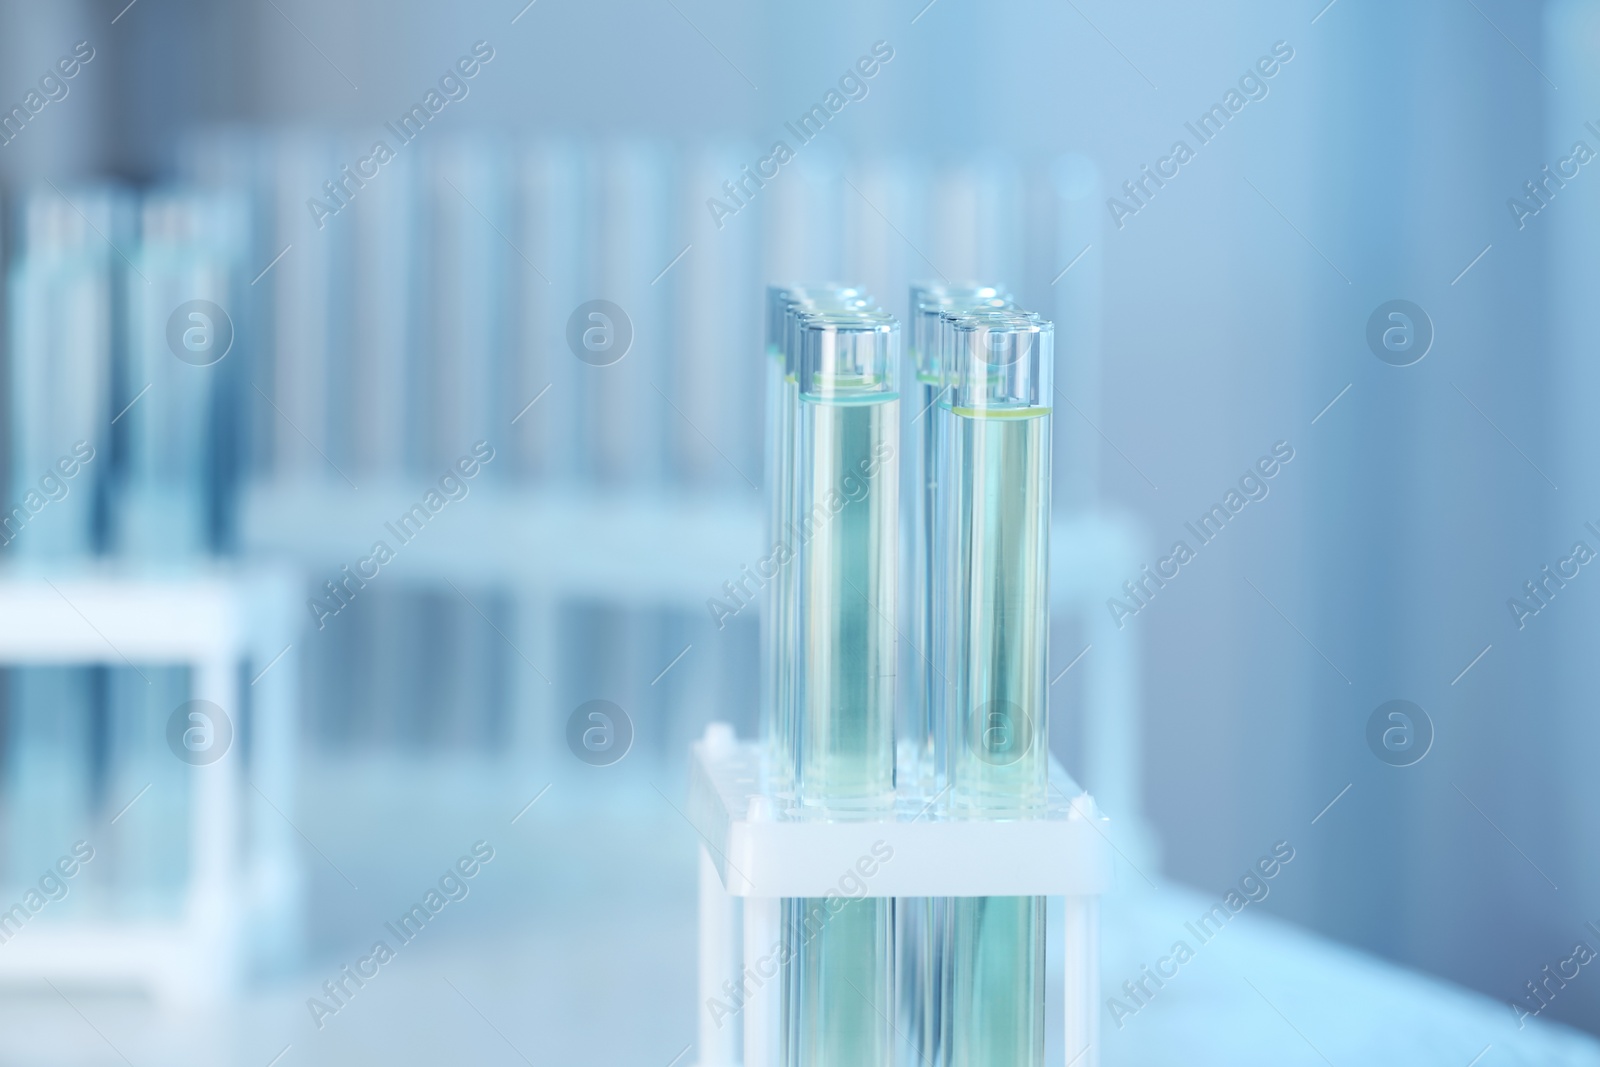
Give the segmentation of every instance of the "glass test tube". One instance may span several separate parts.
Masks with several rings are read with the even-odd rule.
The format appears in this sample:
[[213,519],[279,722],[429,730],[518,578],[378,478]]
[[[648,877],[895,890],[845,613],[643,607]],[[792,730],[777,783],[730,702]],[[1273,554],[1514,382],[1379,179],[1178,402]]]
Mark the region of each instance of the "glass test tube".
[[[10,510],[0,517],[0,543],[27,561],[80,559],[96,552],[100,539],[100,504],[108,487],[111,449],[107,426],[114,410],[111,388],[114,353],[126,328],[117,308],[123,265],[107,241],[128,247],[136,226],[130,194],[115,187],[93,187],[75,192],[76,208],[54,191],[28,194],[21,204],[18,252],[8,271],[9,319]],[[35,516],[15,510],[27,489],[51,489],[57,480],[68,488]]]
[[[792,557],[799,544],[794,522],[796,440],[799,408],[798,365],[800,316],[824,307],[841,311],[871,309],[871,300],[858,288],[826,284],[769,290],[769,400],[773,405],[772,432],[768,437],[774,465],[769,502],[775,532],[771,540],[781,565],[768,602],[771,620],[771,694],[770,773],[778,791],[792,793],[796,777],[798,716],[796,695],[798,567]],[[797,961],[783,968],[780,996],[786,1064],[795,1062]],[[807,901],[791,898],[781,902],[783,916],[801,915]]]
[[1048,780],[1047,713],[1048,568],[1053,332],[1051,323],[1016,311],[947,314],[943,334],[945,391],[938,405],[943,426],[939,567],[945,595],[937,618],[944,631],[941,672],[947,689],[948,773],[955,807],[1010,815],[1043,807]]
[[1044,1062],[1046,897],[958,897],[945,901],[946,942],[942,1022],[945,1067],[988,1067],[997,1063],[1015,1067],[1042,1067]]
[[836,898],[796,898],[786,901],[786,928],[794,954],[792,1006],[787,1027],[786,1064],[790,1067],[837,1067],[889,1065],[895,1063],[892,1022],[894,903],[893,899],[865,897],[856,899]]
[[[1017,817],[1043,808],[1048,787],[1047,646],[1053,326],[1033,315],[993,311],[945,316],[942,334],[941,483],[937,557],[941,587],[937,617],[946,699],[949,785],[955,810],[990,817]],[[1041,1065],[1044,1057],[1044,899],[1024,897],[954,898],[946,902],[943,1033],[948,1067],[977,1067],[995,1063]]]
[[[894,789],[895,606],[898,547],[898,323],[881,311],[818,312],[797,316],[799,400],[796,491],[798,598],[799,795],[803,804],[830,818],[861,816],[893,809]],[[893,1057],[894,902],[890,898],[800,898],[789,902],[787,930],[793,954],[790,1062],[796,1067],[890,1063]]]
[[[766,548],[781,560],[785,558],[777,546],[786,542],[790,428],[787,423],[788,407],[783,400],[786,375],[783,339],[785,311],[793,299],[792,290],[778,286],[767,287],[765,356],[764,489],[766,500]],[[763,604],[761,641],[760,739],[766,747],[781,790],[786,783],[783,769],[792,765],[783,742],[787,731],[779,716],[779,676],[782,658],[787,655],[786,626],[786,563],[780,562],[778,573]]]
[[[137,559],[183,562],[215,548],[217,489],[222,473],[216,457],[218,440],[228,419],[226,374],[237,365],[219,363],[234,343],[233,326],[216,312],[232,305],[237,313],[238,266],[246,238],[247,204],[227,194],[172,190],[147,194],[141,207],[141,242],[133,262],[139,274],[123,278],[130,324],[123,386],[115,403],[120,411],[148,384],[151,395],[126,410],[123,431],[123,479],[118,496],[116,540],[118,551]],[[168,336],[175,307],[181,311],[179,337]],[[184,359],[174,358],[174,343],[186,350]]]
[[[8,348],[9,490],[0,519],[0,540],[12,565],[32,569],[79,566],[96,552],[110,464],[111,373],[117,340],[125,331],[116,296],[124,266],[112,247],[130,247],[134,215],[129,195],[119,188],[101,186],[77,189],[71,202],[55,190],[30,193],[20,203],[17,253],[5,279],[9,292]],[[0,681],[7,689],[8,714],[0,726],[0,892],[15,900],[12,889],[51,864],[63,845],[90,833],[97,796],[104,784],[88,756],[105,742],[96,714],[102,700],[96,668],[39,665],[13,667]],[[30,513],[26,498],[49,503]],[[93,898],[73,893],[80,906]]]
[[[913,622],[902,665],[900,744],[909,758],[902,763],[923,796],[936,796],[940,790],[944,755],[941,687],[934,665],[933,626],[934,556],[933,545],[938,479],[936,440],[940,420],[934,407],[941,388],[938,354],[938,325],[945,310],[1011,307],[1009,295],[999,286],[977,284],[957,287],[940,284],[912,284],[906,346],[908,380],[915,380],[907,391],[915,410],[905,435],[908,572],[910,577],[909,602]],[[936,1063],[941,1005],[939,985],[945,901],[923,897],[897,900],[897,951],[900,955],[897,995],[900,1032],[917,1061]]]
[[798,595],[798,569],[791,560],[798,547],[794,518],[797,423],[800,403],[797,373],[799,316],[816,309],[865,310],[871,307],[871,300],[858,288],[831,285],[769,290],[769,324],[776,350],[768,366],[774,433],[769,435],[773,464],[769,520],[775,524],[771,547],[781,564],[768,601],[771,611],[771,646],[763,651],[770,656],[771,700],[771,744],[773,777],[780,791],[788,792],[796,777],[798,715],[795,679],[796,657],[796,599]]
[[907,336],[907,361],[916,383],[911,398],[916,405],[907,456],[910,512],[908,519],[914,647],[901,703],[906,710],[901,735],[912,750],[910,769],[919,787],[930,793],[937,790],[943,761],[942,726],[933,641],[933,534],[937,486],[936,441],[940,420],[933,409],[941,387],[937,342],[938,323],[943,312],[1010,307],[1011,300],[1001,287],[987,285],[951,286],[920,284],[911,286],[911,312]]
[[884,313],[820,312],[801,317],[795,516],[799,586],[798,612],[799,786],[801,803],[835,812],[885,810],[893,806],[894,783],[895,608],[898,550],[898,324]]

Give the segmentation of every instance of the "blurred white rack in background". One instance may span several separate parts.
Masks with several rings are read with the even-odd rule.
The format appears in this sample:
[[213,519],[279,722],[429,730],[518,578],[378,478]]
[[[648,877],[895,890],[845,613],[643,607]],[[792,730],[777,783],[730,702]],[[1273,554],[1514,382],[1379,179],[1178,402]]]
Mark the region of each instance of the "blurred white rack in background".
[[[491,581],[549,594],[674,604],[704,612],[707,597],[723,595],[723,582],[739,577],[739,565],[753,562],[760,548],[762,517],[753,497],[734,493],[687,493],[519,487],[489,484],[473,486],[469,496],[446,509],[402,546],[387,528],[431,487],[424,483],[367,483],[357,494],[338,482],[296,480],[253,485],[244,496],[241,529],[247,553],[291,558],[315,579],[339,578],[339,567],[369,553],[373,541],[381,538],[398,549],[391,571],[405,581]],[[387,566],[377,583],[391,580]]]
[[[186,882],[176,920],[122,919],[93,914],[57,924],[48,911],[13,934],[0,953],[0,984],[49,981],[84,989],[140,988],[162,1001],[180,1004],[213,1003],[228,998],[249,966],[281,960],[300,930],[305,889],[293,819],[297,657],[286,648],[297,638],[296,579],[282,572],[207,568],[168,574],[109,566],[43,572],[12,569],[0,576],[0,665],[184,665],[191,670],[190,698],[217,704],[231,719],[230,747],[214,762],[187,767]],[[126,814],[137,813],[138,794],[104,824],[92,844],[101,854],[128,825],[115,825]]]
[[[754,494],[611,490],[483,484],[428,523],[392,564],[395,583],[490,583],[542,599],[570,598],[663,606],[706,621],[706,599],[724,596],[723,585],[762,555],[763,516]],[[1140,807],[1137,642],[1117,631],[1100,598],[1118,577],[1137,573],[1142,535],[1130,521],[1112,514],[1092,511],[1054,521],[1051,533],[1052,621],[1067,624],[1095,651],[1073,667],[1081,697],[1081,773],[1117,821],[1117,845],[1141,870],[1159,867],[1159,852]],[[369,483],[358,494],[336,480],[289,479],[252,485],[244,495],[240,527],[246,552],[259,557],[289,559],[298,568],[319,578],[339,578],[339,568],[368,551],[374,538],[392,539],[383,527],[416,502],[429,487],[419,482]],[[530,732],[555,739],[546,723]],[[545,669],[550,660],[536,654],[533,660]],[[537,714],[531,704],[517,714]]]

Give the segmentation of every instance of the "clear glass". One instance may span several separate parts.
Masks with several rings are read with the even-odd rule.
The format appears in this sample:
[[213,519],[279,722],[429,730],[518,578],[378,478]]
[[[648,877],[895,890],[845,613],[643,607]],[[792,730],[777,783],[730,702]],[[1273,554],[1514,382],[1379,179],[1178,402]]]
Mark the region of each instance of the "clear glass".
[[798,612],[800,569],[797,559],[801,544],[795,518],[797,487],[797,440],[799,432],[800,402],[797,380],[786,366],[780,392],[781,410],[779,424],[784,437],[782,448],[784,467],[780,480],[782,519],[782,537],[785,549],[779,587],[779,657],[777,666],[776,761],[781,767],[780,779],[791,787],[797,777],[799,705],[798,690]]
[[937,361],[942,385],[955,394],[948,400],[952,407],[981,409],[1048,408],[1053,404],[1053,325],[1034,314],[1010,309],[983,308],[964,311],[946,311],[941,315]]
[[898,325],[886,312],[861,309],[862,298],[849,296],[842,307],[792,306],[786,339],[794,422],[794,469],[789,519],[795,558],[792,570],[793,653],[786,684],[798,790],[802,803],[844,811],[877,809],[893,803],[893,666],[896,567],[898,393],[897,385]]
[[[234,327],[218,308],[238,305],[232,290],[247,217],[245,205],[220,195],[171,193],[148,197],[143,205],[140,248],[134,257],[139,271],[124,278],[130,326],[126,382],[116,405],[120,409],[148,384],[151,392],[125,415],[125,476],[116,537],[118,549],[139,558],[187,559],[213,544],[210,488],[217,476],[209,435],[224,376],[240,364],[220,361],[234,342]],[[179,337],[171,336],[175,308],[181,312]],[[184,359],[175,358],[177,344],[187,351]]]
[[760,736],[771,756],[771,768],[778,790],[785,790],[792,782],[793,761],[789,727],[780,694],[784,691],[782,676],[791,657],[792,640],[787,552],[792,463],[792,406],[787,399],[789,380],[780,347],[770,343],[766,357],[765,408],[767,435],[764,458],[767,513],[767,536],[763,547],[777,559],[779,571],[767,590],[762,617]]
[[[860,818],[892,810],[894,799],[895,624],[898,556],[898,325],[884,312],[856,310],[791,314],[791,362],[797,407],[794,506],[797,586],[795,646],[799,801],[815,818]],[[894,1053],[894,900],[885,898],[785,900],[790,965],[785,972],[786,1063],[811,1067],[890,1064]]]
[[1005,308],[1013,306],[1011,295],[1001,286],[978,284],[955,287],[927,284],[913,284],[910,293],[910,318],[905,348],[915,373],[926,381],[937,382],[939,378],[936,356],[935,334],[939,311],[949,309],[976,309],[980,307]]
[[985,897],[948,900],[947,960],[944,969],[943,1056],[942,1067],[1040,1067],[1044,1064],[1045,897]]
[[895,901],[891,898],[797,898],[788,902],[788,935],[794,950],[791,965],[794,1010],[788,1032],[789,1067],[886,1067],[894,1063],[893,990],[893,962]]
[[800,448],[796,518],[799,540],[799,786],[802,803],[839,810],[870,810],[892,806],[894,787],[894,739],[893,735],[896,577],[898,396],[889,392],[824,399],[802,393],[800,400]]
[[941,387],[918,378],[914,391],[918,407],[912,432],[915,438],[908,460],[911,489],[909,500],[911,603],[914,647],[908,677],[904,740],[912,755],[911,771],[924,791],[937,792],[942,747],[942,713],[941,692],[934,661],[933,594],[935,557],[933,544],[938,488],[937,437],[941,420],[935,408]]
[[822,308],[843,310],[870,308],[870,299],[858,288],[830,285],[804,287],[767,287],[766,389],[767,436],[764,453],[768,515],[768,546],[778,563],[778,574],[769,589],[763,616],[760,728],[770,756],[769,772],[779,793],[791,792],[796,775],[797,721],[795,686],[797,568],[791,565],[798,541],[794,527],[795,465],[799,397],[795,371],[798,341],[798,323],[807,311]]
[[924,284],[911,287],[912,320],[906,346],[915,410],[909,430],[907,465],[908,495],[909,605],[912,621],[910,646],[902,657],[902,670],[907,680],[901,691],[901,742],[911,753],[909,770],[920,788],[932,794],[940,789],[944,756],[942,692],[935,663],[933,618],[934,560],[933,542],[939,469],[936,457],[940,419],[933,409],[941,390],[939,327],[945,313],[1011,308],[1011,299],[999,286],[977,285],[955,288]]
[[940,1062],[944,996],[941,990],[943,967],[942,956],[948,912],[946,898],[920,898],[896,899],[896,951],[898,955],[898,969],[896,974],[897,1028],[902,1053],[896,1063],[929,1067]]
[[[945,310],[1010,307],[1010,300],[1000,286],[913,285],[910,291],[910,326],[905,347],[915,413],[907,429],[907,547],[910,557],[909,609],[914,629],[901,663],[908,685],[902,686],[901,744],[908,756],[901,773],[910,773],[922,795],[938,795],[944,762],[942,687],[934,662],[934,543],[939,485],[938,443],[941,420],[935,407],[939,397],[938,325]],[[948,901],[927,897],[911,897],[898,902],[899,1026],[909,1062],[934,1065],[941,1053],[939,1040],[944,1002],[941,989]]]
[[[935,624],[941,630],[939,665],[945,705],[950,805],[959,814],[991,818],[1021,818],[1044,807],[1048,785],[1047,651],[1048,641],[1048,557],[1053,331],[1049,323],[1018,313],[983,312],[945,317],[941,338],[938,514],[935,547],[938,561]],[[945,1067],[1043,1064],[1045,899],[1004,897],[948,899],[942,966],[942,1040]]]
[[[789,298],[789,290],[777,285],[767,288],[764,349],[763,489],[766,507],[766,519],[764,545],[767,551],[775,552],[783,525],[783,493],[778,478],[787,465],[780,458],[779,444],[787,438],[779,422],[784,374],[779,313]],[[773,582],[764,599],[761,621],[759,737],[770,753],[776,743],[777,665],[782,645],[778,629],[781,608],[779,597],[783,584],[781,579]]]
[[[852,817],[889,810],[894,802],[894,603],[898,557],[899,328],[892,319],[853,294],[823,307],[810,300],[787,309],[787,371],[781,403],[792,406],[792,454],[794,465],[787,522],[795,544],[794,583],[788,594],[795,630],[789,661],[795,697],[798,798],[819,817]],[[891,1064],[894,1052],[894,902],[879,896],[849,901],[835,898],[782,901],[786,955],[781,989],[785,1063],[790,1065]]]
[[938,612],[945,634],[941,671],[945,685],[951,805],[1003,815],[1042,807],[1046,799],[1048,756],[1047,736],[1048,554],[1050,435],[1049,409],[986,410],[941,407],[945,437],[947,493],[939,557],[947,587]]
[[942,380],[937,441],[941,480],[936,552],[938,559],[939,680],[943,688],[948,777],[953,807],[1005,814],[1042,808],[1048,781],[1047,669],[1051,411],[1053,370],[1053,326],[1033,315],[985,310],[944,316],[939,342]]
[[797,368],[800,327],[806,316],[826,311],[841,314],[863,311],[870,306],[870,298],[854,287],[817,286],[788,288],[768,287],[768,398],[769,519],[772,525],[771,547],[780,568],[767,599],[768,634],[764,648],[762,721],[771,756],[770,773],[779,793],[791,793],[797,776],[798,728],[799,717],[796,687],[798,570],[793,561],[799,547],[799,532],[795,526],[796,466],[799,407]]
[[[91,555],[98,545],[96,502],[111,470],[112,364],[119,328],[113,313],[126,267],[111,245],[124,247],[134,229],[134,212],[125,191],[101,187],[74,191],[75,206],[53,190],[29,195],[22,205],[18,252],[9,276],[9,438],[10,496],[0,517],[0,542],[17,561],[54,560]],[[66,484],[66,492],[36,514],[18,510],[26,491],[50,479]]]
[[787,372],[784,344],[785,313],[795,298],[791,289],[770,285],[767,292],[765,401],[764,484],[767,507],[766,548],[777,557],[779,570],[765,600],[762,618],[760,736],[770,755],[770,770],[780,792],[792,785],[793,761],[783,699],[783,673],[790,655],[789,594],[788,558],[780,546],[788,544],[788,512],[793,435],[785,393]]

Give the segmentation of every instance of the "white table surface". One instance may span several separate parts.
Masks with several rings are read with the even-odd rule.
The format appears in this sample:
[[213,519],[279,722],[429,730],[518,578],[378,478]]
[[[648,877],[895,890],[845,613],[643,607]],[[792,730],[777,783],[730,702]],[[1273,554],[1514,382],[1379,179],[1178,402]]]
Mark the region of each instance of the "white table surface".
[[[321,948],[297,972],[257,984],[231,1008],[183,1015],[163,1014],[145,1002],[65,990],[76,1010],[48,989],[0,990],[0,1065],[265,1066],[288,1045],[275,1067],[333,1064],[630,1064],[665,1067],[694,1039],[696,838],[684,819],[661,798],[683,796],[669,769],[623,763],[616,775],[436,761],[307,765],[297,807],[318,817],[302,825],[360,889],[352,889],[314,853],[305,852],[313,876],[312,931]],[[1400,969],[1246,908],[1120,1031],[1102,1014],[1103,1064],[1109,1067],[1167,1067],[1174,1065],[1466,1067],[1489,1045],[1474,1067],[1600,1065],[1600,1042],[1576,1031],[1536,1021],[1520,1032],[1506,1004]],[[478,837],[492,841],[497,854],[471,889],[319,1033],[304,1004],[459,853]],[[1105,908],[1103,984],[1116,986],[1156,957],[1214,900],[1193,891],[1164,886],[1157,892],[1114,891]],[[513,825],[509,820],[552,778],[551,791]]]

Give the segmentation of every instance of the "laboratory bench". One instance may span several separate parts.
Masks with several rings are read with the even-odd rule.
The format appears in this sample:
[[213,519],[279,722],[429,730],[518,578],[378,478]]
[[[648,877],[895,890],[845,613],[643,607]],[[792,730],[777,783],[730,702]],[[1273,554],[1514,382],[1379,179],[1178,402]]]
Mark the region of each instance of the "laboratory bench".
[[[533,773],[526,767],[485,768],[480,761],[338,762],[309,760],[297,806],[320,815],[304,827],[341,872],[306,847],[312,882],[310,953],[294,971],[258,979],[231,1006],[161,1010],[149,1001],[61,989],[73,1006],[44,986],[0,989],[0,1064],[145,1064],[264,1067],[287,1048],[275,1067],[348,1063],[607,1063],[687,1067],[695,1062],[697,838],[681,810],[682,772],[639,764],[621,775]],[[1183,1063],[1247,1067],[1403,1065],[1409,1067],[1600,1066],[1600,1040],[1541,1020],[1519,1029],[1507,1004],[1334,943],[1251,906],[1230,920],[1123,1026],[1101,1012],[1102,1063],[1114,1067],[1167,1067]],[[1157,959],[1219,898],[1156,879],[1155,889],[1121,869],[1101,908],[1102,1000]],[[471,894],[444,913],[319,1031],[305,1002],[382,933],[382,925],[438,876],[438,870],[479,837],[491,841],[497,855],[473,881]],[[551,790],[513,824],[512,817],[552,780]],[[1060,973],[1054,971],[1049,1002],[1059,1012]],[[1070,1058],[1052,1046],[1048,1062],[1058,1067]]]

